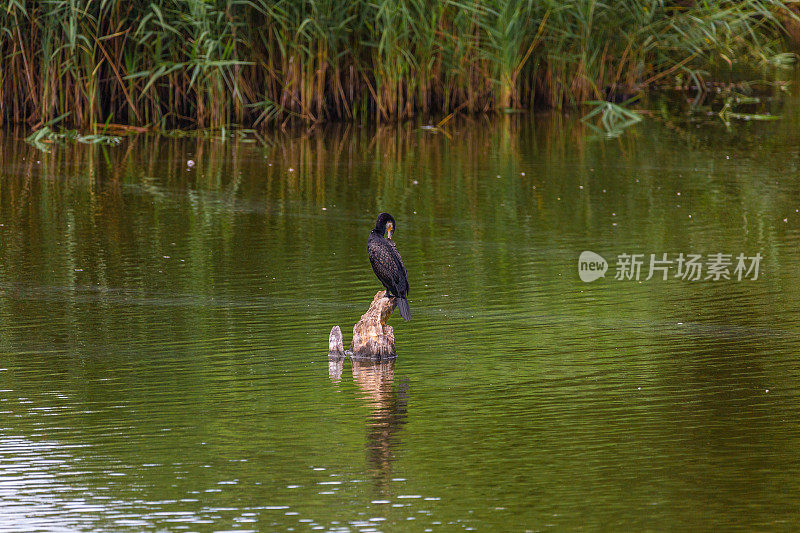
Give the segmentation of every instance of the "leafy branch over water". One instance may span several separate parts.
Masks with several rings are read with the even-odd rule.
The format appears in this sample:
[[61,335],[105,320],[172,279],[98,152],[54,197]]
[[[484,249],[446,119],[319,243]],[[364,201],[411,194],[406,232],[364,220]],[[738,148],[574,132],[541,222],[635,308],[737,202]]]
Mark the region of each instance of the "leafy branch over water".
[[[641,121],[643,116],[623,106],[630,104],[635,98],[620,105],[611,102],[603,101],[590,101],[585,103],[595,107],[581,119],[587,126],[598,134],[605,136],[607,138],[613,138],[621,135],[625,129]],[[595,117],[599,117],[599,126],[591,123]]]
[[766,121],[777,120],[781,117],[774,115],[762,113],[741,113],[733,110],[742,105],[753,104],[757,104],[761,103],[761,98],[734,94],[726,98],[724,105],[718,114],[726,125],[730,125],[730,119]]
[[75,130],[64,130],[60,131],[52,129],[56,124],[68,117],[68,112],[45,123],[26,138],[25,141],[42,151],[49,152],[51,145],[65,140],[69,140],[85,144],[100,144],[113,145],[118,144],[121,140],[120,136],[116,136],[101,134],[82,134]]

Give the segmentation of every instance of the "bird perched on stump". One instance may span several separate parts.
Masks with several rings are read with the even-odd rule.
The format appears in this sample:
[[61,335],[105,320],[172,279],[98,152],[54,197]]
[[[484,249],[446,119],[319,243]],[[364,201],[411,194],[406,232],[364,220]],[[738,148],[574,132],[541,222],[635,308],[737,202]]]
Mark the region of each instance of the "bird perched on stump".
[[386,289],[386,298],[397,298],[396,302],[402,317],[406,320],[410,320],[410,311],[407,299],[409,288],[406,270],[401,257],[393,240],[392,235],[395,229],[395,221],[389,213],[380,213],[377,218],[376,225],[369,234],[367,250],[373,270],[380,281]]

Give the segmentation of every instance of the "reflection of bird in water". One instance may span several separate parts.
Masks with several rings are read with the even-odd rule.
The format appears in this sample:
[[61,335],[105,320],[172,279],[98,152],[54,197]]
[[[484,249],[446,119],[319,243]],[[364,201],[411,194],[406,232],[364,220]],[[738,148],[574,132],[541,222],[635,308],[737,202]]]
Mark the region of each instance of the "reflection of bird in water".
[[394,360],[378,362],[352,359],[352,369],[354,379],[372,408],[368,422],[367,457],[379,490],[384,493],[391,480],[391,464],[394,458],[397,441],[397,432],[404,423],[407,415],[407,387],[402,387],[399,392],[394,386]]
[[368,240],[368,255],[373,269],[376,275],[386,289],[386,296],[390,298],[395,296],[401,316],[406,320],[410,320],[410,311],[407,300],[407,296],[409,289],[406,270],[401,257],[392,238],[395,222],[392,216],[387,213],[379,213],[375,228],[370,232]]

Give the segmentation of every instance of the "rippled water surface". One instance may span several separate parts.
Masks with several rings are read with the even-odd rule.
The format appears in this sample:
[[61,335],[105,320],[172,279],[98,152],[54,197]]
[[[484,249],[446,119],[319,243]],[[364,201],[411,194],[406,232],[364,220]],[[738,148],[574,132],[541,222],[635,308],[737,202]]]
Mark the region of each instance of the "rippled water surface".
[[[790,111],[778,122],[764,124],[649,120],[614,141],[593,141],[579,121],[560,115],[464,121],[450,127],[450,138],[407,126],[382,129],[341,128],[274,136],[264,145],[248,142],[140,137],[113,147],[64,146],[45,154],[7,135],[0,146],[0,531],[41,530],[126,531],[371,531],[514,531],[555,529],[786,529],[797,523],[800,470],[800,316],[800,211],[800,119]],[[397,219],[396,241],[410,273],[412,321],[392,317],[399,356],[393,363],[328,362],[326,341],[332,325],[341,325],[348,343],[352,327],[379,287],[366,260],[366,236],[381,209]],[[614,280],[617,255],[713,253],[763,255],[758,279],[699,281],[651,279]],[[578,279],[578,255],[588,249],[612,263],[604,278],[588,284]]]

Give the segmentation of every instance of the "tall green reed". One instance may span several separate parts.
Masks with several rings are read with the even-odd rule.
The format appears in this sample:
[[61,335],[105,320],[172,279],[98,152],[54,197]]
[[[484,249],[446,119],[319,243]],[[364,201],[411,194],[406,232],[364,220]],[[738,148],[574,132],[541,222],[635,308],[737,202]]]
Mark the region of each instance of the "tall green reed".
[[261,0],[9,0],[0,13],[0,121],[41,125],[67,112],[70,126],[96,130],[107,123],[164,128],[184,127],[219,128],[231,124],[281,124],[292,118],[313,122],[336,120],[399,120],[419,114],[486,111],[547,105],[556,108],[636,93],[653,84],[681,80],[701,87],[713,72],[722,77],[734,66],[767,70],[792,62],[793,45],[785,28],[796,28],[798,19],[790,0],[623,1],[619,0]]

